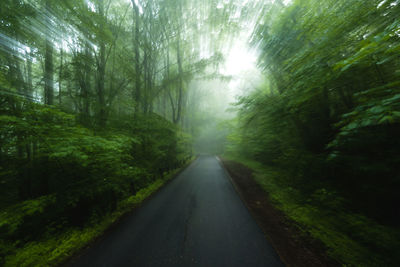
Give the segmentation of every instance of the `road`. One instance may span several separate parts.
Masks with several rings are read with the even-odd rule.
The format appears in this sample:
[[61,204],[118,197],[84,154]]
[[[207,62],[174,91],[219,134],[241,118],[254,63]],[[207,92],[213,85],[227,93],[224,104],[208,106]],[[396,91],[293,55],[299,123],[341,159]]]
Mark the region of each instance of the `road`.
[[233,187],[227,174],[215,156],[199,156],[192,164],[135,212],[124,220],[101,240],[72,262],[69,266],[252,266],[284,266],[252,217]]

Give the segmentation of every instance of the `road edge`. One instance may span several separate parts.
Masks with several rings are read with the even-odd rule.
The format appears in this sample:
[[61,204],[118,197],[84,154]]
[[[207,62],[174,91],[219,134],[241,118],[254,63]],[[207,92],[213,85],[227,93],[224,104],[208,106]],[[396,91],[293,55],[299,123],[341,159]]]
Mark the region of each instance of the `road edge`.
[[198,156],[195,156],[189,160],[181,167],[175,170],[177,171],[171,175],[171,177],[166,178],[165,182],[156,190],[139,203],[132,206],[129,210],[125,212],[102,232],[100,235],[94,238],[80,249],[65,259],[59,264],[56,266],[71,266],[77,259],[83,255],[92,247],[101,241],[125,220],[130,216],[136,213],[138,209],[139,209],[152,199],[152,198],[162,190],[176,178],[184,171],[190,167],[198,158]]
[[[270,243],[282,261],[287,266],[299,267],[326,266],[340,266],[340,264],[329,257],[309,241],[314,241],[311,237],[305,236],[292,220],[288,219],[286,215],[272,204],[266,191],[251,177],[245,177],[258,187],[257,190],[261,189],[263,193],[262,199],[260,199],[260,203],[256,203],[244,194],[243,190],[231,175],[239,175],[226,165],[228,161],[241,165],[250,171],[254,171],[239,162],[224,159],[216,156],[219,163],[224,170],[228,178],[244,204],[247,208],[266,238]],[[272,218],[265,219],[266,213]],[[263,211],[264,208],[270,211]]]
[[286,261],[284,257],[283,257],[273,241],[267,233],[262,225],[259,221],[254,214],[253,210],[251,208],[245,198],[242,191],[231,176],[229,172],[222,159],[218,156],[216,156],[216,158],[223,170],[228,179],[234,188],[234,189],[242,201],[242,202],[247,209],[249,213],[256,223],[266,239],[267,239],[272,247],[279,257],[282,262],[285,266],[290,266]]

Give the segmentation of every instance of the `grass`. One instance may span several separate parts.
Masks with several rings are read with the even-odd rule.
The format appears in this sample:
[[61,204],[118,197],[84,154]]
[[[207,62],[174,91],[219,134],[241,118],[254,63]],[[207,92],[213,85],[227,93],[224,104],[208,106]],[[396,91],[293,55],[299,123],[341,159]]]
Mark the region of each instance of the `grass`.
[[102,234],[122,216],[137,206],[164,185],[167,181],[171,179],[181,170],[187,166],[186,164],[183,168],[177,169],[169,173],[164,177],[155,181],[147,187],[142,189],[132,196],[119,202],[117,209],[112,213],[107,215],[98,223],[94,224],[78,229],[70,229],[56,236],[52,236],[42,240],[28,243],[24,246],[16,250],[12,255],[6,256],[4,266],[53,266],[58,265],[64,262],[73,255],[85,247]]
[[224,158],[241,163],[253,170],[253,176],[257,183],[259,183],[268,194],[272,202],[276,207],[284,212],[288,218],[295,222],[303,232],[322,242],[327,248],[328,255],[335,259],[344,266],[400,266],[400,257],[398,253],[400,246],[400,230],[382,225],[371,219],[359,214],[349,211],[341,201],[340,197],[326,189],[322,188],[310,196],[304,195],[301,191],[281,182],[283,176],[288,175],[284,171],[269,166],[265,166],[257,162],[234,155],[224,155]]

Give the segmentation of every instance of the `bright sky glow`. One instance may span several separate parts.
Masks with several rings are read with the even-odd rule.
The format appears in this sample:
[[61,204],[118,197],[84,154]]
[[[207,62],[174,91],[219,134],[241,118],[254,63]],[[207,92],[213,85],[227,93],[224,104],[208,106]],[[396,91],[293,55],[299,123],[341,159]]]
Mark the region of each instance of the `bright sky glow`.
[[243,91],[247,91],[250,88],[247,88],[250,83],[253,85],[258,82],[259,78],[261,74],[256,65],[257,63],[257,55],[255,51],[250,49],[246,41],[249,37],[238,38],[226,56],[225,64],[221,69],[221,74],[231,76],[234,78],[228,83],[229,94],[233,101],[236,95],[241,95]]
[[250,51],[245,42],[237,41],[233,46],[227,56],[225,64],[221,72],[226,75],[230,75],[234,76],[242,74],[249,70],[253,70],[256,66],[256,62],[257,58],[254,52]]

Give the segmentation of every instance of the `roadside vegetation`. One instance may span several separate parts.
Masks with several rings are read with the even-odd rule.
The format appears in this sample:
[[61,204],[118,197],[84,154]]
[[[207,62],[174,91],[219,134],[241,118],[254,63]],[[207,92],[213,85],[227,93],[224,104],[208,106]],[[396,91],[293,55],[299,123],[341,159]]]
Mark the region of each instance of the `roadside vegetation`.
[[[190,137],[179,130],[177,126],[155,114],[136,118],[135,122],[125,126],[124,131],[119,131],[111,127],[106,131],[97,133],[76,123],[76,116],[61,111],[54,107],[24,102],[17,98],[12,98],[16,103],[24,107],[19,114],[4,115],[8,110],[2,110],[1,121],[1,136],[5,137],[2,143],[2,149],[9,152],[2,155],[2,162],[6,162],[7,169],[2,168],[1,204],[0,223],[2,263],[9,266],[55,265],[70,256],[98,236],[123,214],[139,204],[158,188],[191,158]],[[20,152],[23,156],[18,158]]]
[[133,195],[118,202],[116,208],[102,217],[95,219],[81,227],[68,227],[57,233],[48,231],[42,239],[29,242],[15,250],[7,248],[10,253],[5,259],[4,266],[53,266],[61,264],[68,260],[77,253],[100,237],[111,227],[126,214],[138,206],[153,193],[154,193],[178,172],[179,168],[175,170],[168,172],[165,176],[156,180],[137,192]]
[[190,84],[195,79],[210,75],[216,76],[213,66],[223,59],[218,52],[200,58],[199,45],[193,38],[196,34],[191,16],[206,23],[206,13],[202,18],[190,15],[193,10],[189,1],[111,1],[105,0],[83,1],[22,1],[6,0],[1,2],[0,17],[0,265],[13,266],[40,266],[57,265],[99,236],[123,214],[139,204],[192,158],[193,136],[201,123],[189,120],[195,112]]
[[291,175],[285,170],[244,158],[239,155],[225,154],[223,158],[241,163],[252,170],[252,178],[263,187],[273,205],[284,213],[296,227],[300,229],[302,233],[298,238],[308,240],[310,235],[313,239],[321,241],[326,250],[326,254],[344,266],[396,266],[400,259],[397,255],[397,251],[400,245],[399,239],[400,233],[399,227],[383,225],[361,213],[350,210],[343,199],[338,198],[337,194],[331,190],[324,188],[311,195],[305,194],[301,187],[294,187],[290,181]]
[[[148,0],[2,0],[0,11],[0,265],[57,265],[98,236],[124,213],[137,205],[158,188],[198,152],[226,155],[255,169],[255,179],[265,188],[274,203],[306,232],[324,243],[330,255],[345,266],[399,266],[400,191],[400,4],[398,0],[256,0],[252,1],[232,0]],[[246,37],[254,51],[247,51]],[[236,104],[227,111],[230,101]]]
[[399,19],[400,7],[396,1],[308,1],[296,0],[286,6],[279,1],[266,6],[252,36],[252,43],[260,49],[259,64],[264,70],[266,79],[264,83],[240,98],[236,104],[239,117],[227,123],[232,129],[226,145],[226,154],[243,163],[255,170],[255,179],[263,186],[277,206],[281,209],[304,230],[325,244],[330,255],[343,265],[356,266],[398,266],[400,260],[396,252],[400,247],[400,209],[399,143],[400,124]]

